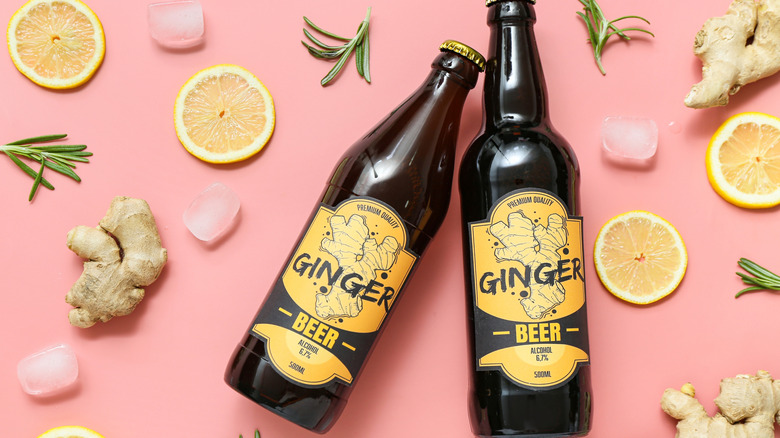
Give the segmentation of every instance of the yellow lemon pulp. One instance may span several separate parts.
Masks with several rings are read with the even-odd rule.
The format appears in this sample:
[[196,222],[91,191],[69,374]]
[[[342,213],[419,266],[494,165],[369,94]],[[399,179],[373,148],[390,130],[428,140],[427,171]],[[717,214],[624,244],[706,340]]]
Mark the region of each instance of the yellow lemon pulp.
[[602,227],[596,239],[594,251],[594,262],[597,273],[603,285],[614,295],[626,301],[638,304],[648,304],[659,300],[675,290],[684,276],[687,265],[687,252],[681,236],[671,224],[657,215],[644,211],[631,211],[612,218]]
[[182,86],[175,103],[174,116],[176,133],[184,147],[193,155],[205,161],[213,163],[229,163],[246,159],[261,150],[271,137],[275,123],[275,111],[272,97],[265,86],[250,71],[235,65],[223,64],[207,68],[197,73]]
[[765,208],[780,204],[780,119],[763,113],[750,112],[738,114],[727,120],[716,132],[711,139],[706,156],[706,165],[709,181],[716,192],[728,201],[738,206],[748,208]]
[[37,438],[104,438],[102,435],[92,430],[79,426],[63,426],[51,429],[42,434]]
[[102,27],[98,18],[90,8],[79,0],[30,0],[12,16],[7,31],[7,38],[10,56],[17,69],[35,83],[48,88],[62,89],[75,87],[82,84],[91,78],[102,62],[105,52],[105,40]]

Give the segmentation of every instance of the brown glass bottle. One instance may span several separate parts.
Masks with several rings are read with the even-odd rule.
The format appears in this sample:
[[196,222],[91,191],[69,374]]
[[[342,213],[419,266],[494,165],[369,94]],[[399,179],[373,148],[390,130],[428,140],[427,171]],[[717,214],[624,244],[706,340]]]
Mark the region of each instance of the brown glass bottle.
[[[459,174],[463,230],[465,277],[469,314],[470,349],[473,361],[469,397],[469,408],[473,433],[481,437],[544,437],[582,435],[589,431],[592,399],[585,304],[579,196],[579,168],[572,148],[553,128],[548,117],[546,89],[533,28],[536,18],[532,1],[518,0],[488,1],[489,48],[484,88],[484,117],[482,129],[464,154]],[[566,361],[559,360],[555,368],[546,368],[556,354],[572,356],[568,373],[559,369]],[[543,213],[548,205],[559,206],[559,213]],[[527,262],[518,254],[533,254],[537,261]],[[544,299],[555,296],[550,289],[561,293],[549,304]],[[544,237],[553,234],[559,239],[552,244]],[[522,354],[532,366],[519,359]]]
[[417,90],[363,137],[350,147],[338,162],[321,198],[290,257],[244,338],[235,351],[225,372],[225,381],[236,390],[262,406],[305,428],[322,433],[330,428],[343,409],[364,362],[368,357],[417,261],[441,225],[449,205],[454,169],[454,156],[461,114],[467,94],[475,85],[484,63],[482,56],[465,45],[448,40],[432,64],[432,71]]

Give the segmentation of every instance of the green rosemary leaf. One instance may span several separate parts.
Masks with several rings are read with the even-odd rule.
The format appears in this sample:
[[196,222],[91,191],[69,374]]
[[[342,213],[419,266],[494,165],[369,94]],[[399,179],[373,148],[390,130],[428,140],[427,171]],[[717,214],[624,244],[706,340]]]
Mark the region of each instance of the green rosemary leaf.
[[638,19],[643,21],[648,24],[650,24],[650,22],[645,18],[640,16],[634,15],[626,15],[628,16],[623,16],[619,18],[614,19],[608,22],[609,24],[613,24],[619,21],[626,19]]
[[23,162],[15,155],[10,152],[4,150],[7,156],[20,168],[31,177],[36,178],[38,174],[31,168]]
[[355,63],[358,73],[361,77],[364,76],[364,50],[363,46],[362,41],[356,45],[355,50]]
[[336,50],[344,48],[347,45],[336,46],[328,45],[322,42],[312,35],[308,30],[304,28],[303,31],[307,38],[311,41],[316,45],[324,49],[331,50]]
[[331,32],[325,30],[316,25],[310,20],[305,16],[303,18],[306,23],[315,30],[329,37],[340,40],[346,41],[350,41],[352,39],[337,35]]
[[761,273],[766,276],[771,277],[777,275],[746,258],[742,258],[738,261],[738,265],[749,272],[754,273]]
[[70,177],[79,183],[81,180],[75,172],[69,167],[63,165],[55,161],[49,160],[45,160],[42,162],[44,166],[49,168],[60,173]]
[[67,134],[54,134],[52,135],[47,135],[28,138],[15,141],[7,144],[10,145],[20,145],[27,144],[44,142],[56,140],[61,139],[67,137]]
[[72,162],[71,161],[57,156],[49,155],[47,158],[52,161],[64,166],[74,169],[76,168],[76,164]]
[[[68,158],[75,161],[88,162],[89,162],[89,160],[81,157],[89,157],[93,155],[93,153],[92,152],[84,151],[79,151],[75,152],[72,152],[68,154]],[[77,157],[81,159],[76,160]]]
[[339,74],[342,68],[345,64],[347,60],[353,49],[353,46],[350,46],[345,53],[341,57],[336,64],[321,81],[321,85],[324,86],[326,85]]
[[59,162],[59,163],[72,168],[76,168],[76,164],[72,161],[88,162],[88,159],[79,157],[72,157],[68,155],[56,153],[50,153],[45,156],[51,160]]
[[323,59],[334,59],[339,57],[343,53],[343,49],[336,51],[326,51],[320,50],[307,44],[303,41],[301,41],[304,46],[306,46],[310,54],[318,58]]
[[89,159],[79,156],[69,156],[68,159],[69,161],[76,162],[88,163],[89,161]]
[[45,160],[41,160],[41,167],[39,171],[34,180],[34,181],[33,185],[29,194],[28,201],[32,201],[38,188],[42,181],[42,177],[45,165]]
[[626,35],[625,35],[621,32],[629,31],[636,31],[643,32],[650,35],[654,37],[655,35],[651,32],[647,30],[640,28],[623,28],[620,32],[616,31],[609,32],[606,37],[609,37],[616,34],[621,36],[622,37],[626,40],[630,40],[631,38]]
[[763,288],[755,286],[751,287],[750,287],[740,290],[735,296],[736,299],[745,293],[755,291],[763,290]]
[[747,274],[740,272],[736,272],[737,275],[742,279],[744,283],[749,284],[759,284],[757,283],[756,283],[756,279]]
[[68,152],[83,151],[88,146],[84,145],[32,145],[28,147],[28,149],[46,152]]
[[589,36],[588,41],[592,42],[597,40],[597,35],[589,17],[584,14],[583,13],[579,11],[575,13],[583,19],[587,29]]
[[365,26],[364,36],[362,40],[362,47],[363,57],[362,61],[363,65],[363,76],[365,80],[369,83],[371,83],[371,79],[369,65],[369,53],[370,55],[368,32],[369,34],[369,25],[367,21]]

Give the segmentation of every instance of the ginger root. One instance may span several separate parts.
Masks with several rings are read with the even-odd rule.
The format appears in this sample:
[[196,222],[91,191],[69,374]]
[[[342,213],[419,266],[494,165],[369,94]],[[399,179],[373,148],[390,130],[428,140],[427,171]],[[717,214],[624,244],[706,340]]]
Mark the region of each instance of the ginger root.
[[98,321],[106,322],[115,316],[129,315],[144,296],[143,287],[150,285],[158,278],[167,259],[167,251],[162,246],[154,218],[148,205],[144,200],[125,197],[116,197],[98,227],[77,226],[67,234],[67,246],[79,256],[86,259],[83,273],[67,294],[65,301],[76,308],[69,311],[69,320],[72,325],[83,328],[90,327]]
[[774,380],[767,371],[758,371],[756,375],[741,375],[721,380],[720,393],[714,402],[720,411],[710,418],[695,396],[694,389],[691,384],[684,385],[683,390],[666,389],[661,400],[661,407],[668,415],[678,419],[676,438],[775,438],[774,421],[780,421],[780,380]]
[[694,54],[703,62],[702,81],[692,87],[685,99],[685,105],[692,108],[704,108],[727,105],[730,95],[736,94],[742,86],[774,74],[780,70],[780,20],[780,0],[733,0],[725,16],[709,18],[695,37]]

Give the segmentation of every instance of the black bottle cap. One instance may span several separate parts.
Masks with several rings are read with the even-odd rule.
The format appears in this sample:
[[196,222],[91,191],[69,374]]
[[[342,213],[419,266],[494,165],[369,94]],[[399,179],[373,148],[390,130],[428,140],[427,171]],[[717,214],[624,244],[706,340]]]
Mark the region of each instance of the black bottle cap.
[[[501,1],[506,1],[504,0],[486,0],[485,4],[486,6],[490,6]],[[524,0],[527,1],[528,3],[535,4],[536,2],[536,0]]]

